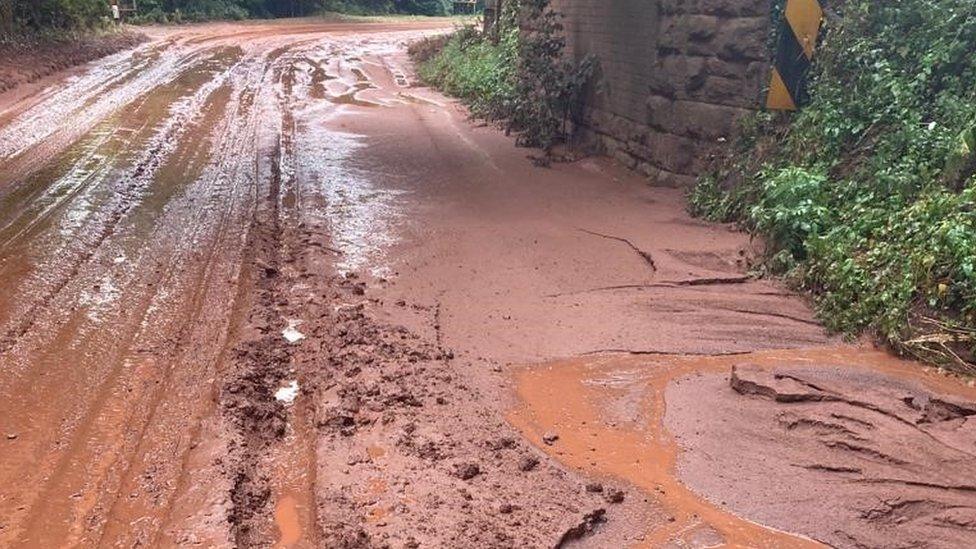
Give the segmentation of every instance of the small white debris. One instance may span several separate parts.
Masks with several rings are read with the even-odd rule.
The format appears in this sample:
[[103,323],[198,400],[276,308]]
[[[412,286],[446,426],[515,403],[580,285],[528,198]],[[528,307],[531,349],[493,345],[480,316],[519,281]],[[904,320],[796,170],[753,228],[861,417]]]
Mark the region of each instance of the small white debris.
[[283,336],[288,343],[294,344],[304,340],[306,336],[296,328],[301,324],[300,320],[288,320],[288,325],[282,332]]
[[287,386],[279,388],[274,395],[276,400],[285,404],[289,405],[293,403],[297,396],[299,391],[299,385],[297,380],[292,380]]

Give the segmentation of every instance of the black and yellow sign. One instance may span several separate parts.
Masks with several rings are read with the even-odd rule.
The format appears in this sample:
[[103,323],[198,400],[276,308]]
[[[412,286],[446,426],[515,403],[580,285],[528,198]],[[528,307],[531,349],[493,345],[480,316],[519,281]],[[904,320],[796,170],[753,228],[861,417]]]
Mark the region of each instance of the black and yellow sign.
[[819,0],[787,0],[779,36],[767,101],[767,108],[773,110],[794,110],[806,101],[806,81],[820,29],[823,12]]

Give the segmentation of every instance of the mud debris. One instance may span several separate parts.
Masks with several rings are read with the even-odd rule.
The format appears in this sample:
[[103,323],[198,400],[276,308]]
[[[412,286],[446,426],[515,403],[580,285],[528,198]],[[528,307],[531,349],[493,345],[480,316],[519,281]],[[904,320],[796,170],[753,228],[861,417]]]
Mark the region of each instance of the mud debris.
[[[458,368],[471,367],[454,359],[453,353],[401,326],[377,323],[366,306],[340,308],[324,332],[311,332],[309,343],[329,350],[329,359],[318,367],[319,389],[315,394],[317,426],[324,437],[319,448],[321,470],[318,509],[325,539],[349,547],[388,545],[454,546],[454,540],[463,539],[489,547],[526,546],[551,546],[559,539],[557,519],[576,498],[572,483],[560,467],[540,467],[541,462],[497,415],[486,408],[478,391],[466,383]],[[391,440],[381,456],[336,474],[331,464],[356,451],[366,440]],[[340,295],[357,296],[358,283],[340,278],[330,282]],[[510,523],[497,518],[517,514],[520,520]],[[419,501],[421,505],[406,505],[405,501]],[[420,474],[424,482],[413,482]]]
[[578,523],[566,530],[554,547],[558,549],[566,547],[573,543],[593,534],[600,526],[606,522],[606,509],[599,508],[585,514]]
[[532,471],[534,469],[538,466],[540,461],[537,457],[530,455],[526,455],[519,458],[519,470],[526,472]]
[[462,480],[469,480],[481,474],[481,470],[478,464],[469,462],[456,464],[454,467],[454,474]]
[[[972,481],[976,472],[976,432],[967,425],[976,401],[938,393],[916,381],[911,381],[869,370],[856,370],[829,364],[759,365],[742,361],[726,377],[718,374],[688,377],[669,388],[669,424],[685,449],[679,464],[682,479],[694,489],[740,513],[776,527],[802,533],[830,545],[868,547],[962,547],[976,544],[976,486]],[[690,399],[698,400],[707,393],[711,404],[709,412],[693,411]],[[712,421],[711,416],[727,418],[733,413],[736,421]],[[897,532],[898,543],[892,542],[891,532]],[[712,456],[705,465],[701,455]]]
[[618,504],[623,502],[625,498],[625,493],[623,490],[615,488],[609,488],[604,492],[604,496],[607,502],[613,504]]

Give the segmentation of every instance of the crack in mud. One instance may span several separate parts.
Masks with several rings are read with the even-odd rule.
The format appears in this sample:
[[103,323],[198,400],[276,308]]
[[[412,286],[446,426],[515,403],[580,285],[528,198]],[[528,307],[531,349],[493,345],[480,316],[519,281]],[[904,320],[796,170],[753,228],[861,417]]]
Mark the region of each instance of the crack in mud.
[[[640,350],[621,348],[608,348],[588,351],[581,354],[581,356],[589,356],[611,354],[622,354],[636,356],[674,356],[677,354],[673,351],[661,350]],[[747,355],[752,353],[752,351],[730,351],[726,352],[685,352],[679,353],[683,356],[718,357],[721,356],[730,356]]]
[[[813,362],[799,355],[796,361],[749,360],[732,366],[730,375],[688,376],[669,389],[669,424],[689,450],[682,456],[681,477],[697,491],[727,502],[732,509],[785,529],[798,530],[833,546],[891,547],[892,529],[905,546],[936,547],[969,546],[976,542],[976,531],[966,525],[976,524],[976,486],[972,485],[974,433],[962,427],[975,409],[972,390],[937,376],[922,379],[917,371],[905,372],[901,364],[884,365],[890,370],[876,371],[861,367],[855,355],[841,361],[826,353],[821,359],[812,350]],[[709,424],[692,403],[699,402],[707,394],[717,416],[739,415],[735,423]],[[820,493],[814,505],[795,494]],[[826,492],[819,488],[825,483],[839,487]],[[782,503],[767,504],[756,493]],[[933,387],[945,388],[946,394],[935,393]],[[783,482],[792,486],[788,492],[780,487]],[[722,469],[722,476],[708,472]],[[712,455],[705,463],[700,456]],[[956,395],[968,394],[966,401]],[[735,479],[735,489],[727,479]]]
[[651,270],[655,272],[657,271],[657,267],[651,253],[641,249],[628,239],[614,235],[610,235],[582,228],[578,228],[577,230],[590,235],[602,238],[616,241],[624,243],[634,251],[647,265]]
[[[659,282],[655,283],[612,285],[580,290],[547,294],[546,298],[555,298],[592,293],[621,290],[636,290],[660,288],[665,289],[670,289],[682,287],[697,287],[731,285],[743,284],[755,280],[750,276],[735,276],[731,277],[719,277],[701,278]],[[760,292],[755,295],[785,295],[777,293],[772,294]]]

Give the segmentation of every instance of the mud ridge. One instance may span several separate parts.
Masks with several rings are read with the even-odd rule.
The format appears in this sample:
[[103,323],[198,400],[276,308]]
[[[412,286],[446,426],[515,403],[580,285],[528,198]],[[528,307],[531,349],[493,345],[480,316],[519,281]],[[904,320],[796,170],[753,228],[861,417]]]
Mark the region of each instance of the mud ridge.
[[[976,405],[961,398],[935,393],[919,384],[873,372],[814,365],[769,368],[746,363],[737,366],[723,379],[715,375],[690,376],[668,388],[669,426],[685,448],[679,468],[683,482],[714,501],[722,501],[739,514],[785,530],[802,533],[831,545],[847,547],[966,547],[976,545],[976,487],[972,483],[976,470],[973,459],[976,435],[968,424]],[[713,404],[708,412],[692,407],[706,397]],[[730,421],[706,421],[707,417],[735,417]]]
[[147,41],[147,37],[139,33],[129,32],[121,32],[103,36],[96,36],[66,41],[34,40],[28,39],[18,42],[0,44],[0,93],[6,92],[22,84],[33,82],[62,70],[86,63],[136,46]]
[[254,281],[253,301],[247,316],[246,333],[233,352],[233,366],[221,388],[220,403],[223,415],[233,427],[228,469],[224,472],[233,482],[230,497],[232,504],[228,517],[235,540],[242,546],[251,546],[269,542],[273,538],[268,511],[272,493],[263,462],[269,447],[285,435],[287,424],[287,414],[283,404],[276,399],[274,393],[286,377],[291,360],[292,350],[279,333],[285,326],[277,310],[282,294],[281,285],[288,283],[280,278],[281,269],[282,229],[279,209],[281,148],[277,146],[273,152],[271,180],[266,195],[256,210],[246,249],[255,250],[246,268],[248,278]]

